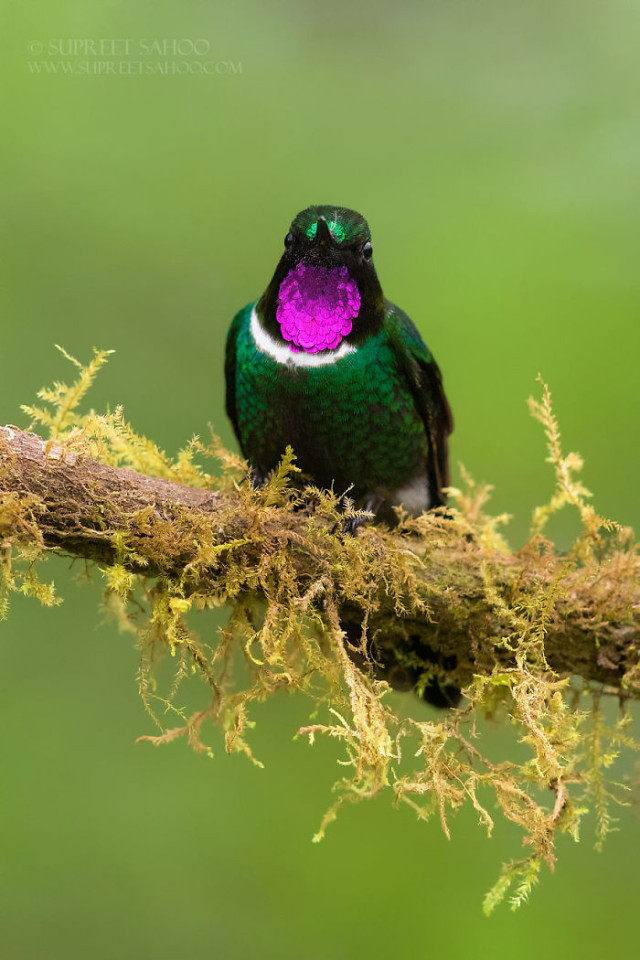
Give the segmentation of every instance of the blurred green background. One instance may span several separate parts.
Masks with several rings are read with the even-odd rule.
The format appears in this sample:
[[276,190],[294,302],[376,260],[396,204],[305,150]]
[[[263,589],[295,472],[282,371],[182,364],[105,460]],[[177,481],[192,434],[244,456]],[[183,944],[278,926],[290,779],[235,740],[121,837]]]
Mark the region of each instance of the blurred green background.
[[[495,486],[494,508],[515,514],[508,533],[514,545],[525,537],[531,509],[553,489],[541,431],[525,410],[539,371],[551,385],[567,448],[580,450],[598,510],[624,523],[639,527],[637,398],[639,281],[637,58],[640,6],[622,0],[524,3],[505,0],[348,5],[338,2],[92,3],[40,0],[3,10],[5,88],[2,192],[4,301],[0,342],[0,422],[25,423],[18,409],[44,384],[70,373],[54,342],[85,359],[94,345],[118,351],[92,393],[95,407],[121,402],[135,427],[172,451],[210,422],[232,444],[223,409],[222,349],[232,313],[261,292],[273,272],[291,216],[309,203],[341,203],[364,212],[373,229],[374,257],[386,293],[413,316],[441,365],[456,419],[452,458]],[[1,633],[2,863],[0,885],[2,955],[8,958],[264,958],[447,957],[636,956],[638,819],[632,806],[601,854],[593,853],[589,823],[581,844],[560,841],[557,874],[544,880],[528,908],[483,919],[479,901],[504,860],[518,855],[515,835],[502,829],[488,842],[469,814],[455,818],[452,840],[382,800],[345,811],[319,847],[310,843],[338,773],[336,744],[291,742],[310,705],[284,696],[258,710],[254,744],[265,770],[225,754],[214,730],[215,759],[194,756],[182,742],[156,751],[133,740],[153,731],[136,694],[133,644],[96,613],[101,583],[77,583],[78,569],[53,559],[47,566],[66,602],[51,612],[19,599]],[[58,54],[70,40],[106,41],[105,53]],[[574,521],[561,516],[552,530],[559,544],[568,544]],[[490,729],[483,734],[491,750],[500,749],[504,732]],[[91,74],[99,60],[133,73]],[[168,55],[139,53],[154,40],[167,43]],[[180,75],[156,72],[166,60],[180,63]],[[112,39],[129,40],[129,54],[108,50]],[[399,700],[400,709],[429,710]]]

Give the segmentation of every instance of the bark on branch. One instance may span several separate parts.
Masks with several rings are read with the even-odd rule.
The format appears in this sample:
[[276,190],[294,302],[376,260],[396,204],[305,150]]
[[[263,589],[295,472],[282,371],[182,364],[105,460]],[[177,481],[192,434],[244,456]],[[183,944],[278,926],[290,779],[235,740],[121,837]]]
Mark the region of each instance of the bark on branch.
[[[308,584],[327,576],[327,561],[305,532],[306,514],[281,508],[261,515],[258,531],[255,511],[243,510],[240,494],[196,489],[84,458],[14,427],[0,427],[0,541],[7,545],[37,536],[46,549],[108,565],[123,561],[118,548],[118,534],[126,535],[135,555],[128,553],[124,563],[134,572],[149,575],[170,574],[185,568],[196,556],[195,544],[206,528],[217,545],[234,543],[233,555],[220,551],[211,583],[220,583],[220,570],[227,562],[256,568],[264,552],[284,545],[294,554],[297,568]],[[435,664],[448,681],[464,686],[477,674],[489,673],[497,662],[509,661],[510,653],[494,643],[509,633],[507,610],[516,588],[533,579],[531,557],[525,550],[507,555],[484,551],[461,534],[423,556],[425,582],[439,585],[430,600],[430,616],[397,616],[392,601],[382,603],[369,624],[369,634],[376,637],[377,653],[394,685],[411,686],[423,667]],[[547,590],[561,575],[562,588],[546,622],[545,651],[549,666],[562,676],[572,674],[621,689],[629,696],[640,699],[640,684],[636,681],[640,646],[640,589],[636,554],[612,553],[599,563],[562,569],[562,557],[535,565],[535,589]],[[348,634],[359,631],[363,611],[345,605],[341,615]],[[6,498],[28,504],[31,526],[18,526]],[[487,597],[486,566],[490,565],[494,599]],[[391,537],[388,533],[378,541],[381,550]]]

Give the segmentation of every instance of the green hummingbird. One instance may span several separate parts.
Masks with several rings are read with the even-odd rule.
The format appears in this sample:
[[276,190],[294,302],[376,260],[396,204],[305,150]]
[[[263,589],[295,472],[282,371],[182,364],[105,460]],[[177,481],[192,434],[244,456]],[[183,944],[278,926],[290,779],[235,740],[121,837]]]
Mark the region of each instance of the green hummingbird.
[[349,493],[358,507],[373,512],[377,521],[398,522],[393,507],[402,505],[412,516],[445,503],[444,489],[449,484],[448,439],[454,425],[438,366],[409,316],[384,297],[373,261],[371,235],[366,219],[353,210],[322,204],[308,207],[296,216],[284,240],[284,251],[264,295],[238,312],[231,324],[226,343],[226,408],[243,453],[251,465],[252,483],[260,486],[278,463],[287,445],[292,446],[302,471],[321,487]]

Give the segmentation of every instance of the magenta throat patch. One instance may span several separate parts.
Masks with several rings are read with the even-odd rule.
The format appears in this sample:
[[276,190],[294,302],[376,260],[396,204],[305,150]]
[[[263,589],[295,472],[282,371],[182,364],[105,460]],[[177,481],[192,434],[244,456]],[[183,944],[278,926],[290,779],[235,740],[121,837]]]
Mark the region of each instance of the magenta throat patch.
[[333,349],[352,331],[352,321],[359,313],[361,300],[357,284],[350,276],[346,266],[327,268],[300,263],[285,277],[280,286],[276,316],[281,328],[283,338],[288,341],[290,351],[313,353],[328,349]]

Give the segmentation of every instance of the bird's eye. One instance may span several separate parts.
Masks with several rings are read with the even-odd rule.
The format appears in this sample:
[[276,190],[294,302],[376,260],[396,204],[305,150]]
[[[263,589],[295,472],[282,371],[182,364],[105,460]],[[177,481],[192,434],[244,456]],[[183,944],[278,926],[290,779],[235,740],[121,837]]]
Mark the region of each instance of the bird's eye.
[[362,249],[362,254],[365,260],[371,260],[372,256],[372,245],[370,241],[366,241]]
[[293,235],[290,231],[285,238],[284,243],[284,244],[286,248],[290,248],[294,241],[294,237]]

